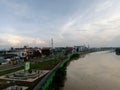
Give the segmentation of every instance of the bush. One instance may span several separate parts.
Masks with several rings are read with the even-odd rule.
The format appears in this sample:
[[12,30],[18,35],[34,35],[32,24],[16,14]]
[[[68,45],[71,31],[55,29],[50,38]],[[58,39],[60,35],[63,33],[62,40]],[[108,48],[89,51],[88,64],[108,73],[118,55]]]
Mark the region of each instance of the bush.
[[80,54],[76,53],[78,54],[74,54],[69,58],[72,59],[78,59],[80,56]]
[[115,51],[117,55],[120,55],[120,48],[116,48]]

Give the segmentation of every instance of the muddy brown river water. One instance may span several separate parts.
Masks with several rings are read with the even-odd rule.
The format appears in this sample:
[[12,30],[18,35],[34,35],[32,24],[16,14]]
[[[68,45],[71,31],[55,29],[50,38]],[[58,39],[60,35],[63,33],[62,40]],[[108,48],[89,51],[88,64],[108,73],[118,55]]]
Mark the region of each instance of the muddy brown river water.
[[120,90],[120,56],[115,55],[115,52],[111,53],[107,51],[103,51],[102,52],[98,52],[87,54],[85,57],[81,58],[77,59],[79,60],[74,60],[70,62],[70,63],[67,67],[67,74],[64,87],[63,86],[62,90]]

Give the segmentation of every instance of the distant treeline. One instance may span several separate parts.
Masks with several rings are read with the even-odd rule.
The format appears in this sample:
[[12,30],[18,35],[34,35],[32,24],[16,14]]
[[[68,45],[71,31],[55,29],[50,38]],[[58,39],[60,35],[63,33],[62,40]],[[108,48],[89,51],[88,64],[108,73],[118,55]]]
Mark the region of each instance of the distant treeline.
[[115,51],[117,55],[120,55],[120,48],[116,48]]

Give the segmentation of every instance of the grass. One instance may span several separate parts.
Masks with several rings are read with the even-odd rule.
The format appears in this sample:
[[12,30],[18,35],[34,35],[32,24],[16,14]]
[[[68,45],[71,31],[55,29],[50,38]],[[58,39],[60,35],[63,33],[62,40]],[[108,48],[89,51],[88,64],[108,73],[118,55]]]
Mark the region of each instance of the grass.
[[[42,62],[37,62],[33,64],[31,64],[30,68],[31,66],[31,69],[46,70],[52,70],[60,61],[66,59],[64,58],[58,58],[60,59],[56,58],[54,59],[50,59],[46,61]],[[8,81],[4,80],[0,80],[0,88],[2,89],[12,85],[16,85],[15,84],[22,86],[27,86],[30,88],[27,90],[32,90],[32,88],[42,79],[40,78],[35,81],[31,83],[26,82],[28,83],[25,82],[17,81],[14,83],[8,83],[10,84],[6,83]],[[0,75],[2,75],[14,72],[20,70],[24,68],[24,66],[21,66],[21,67],[13,69],[0,72]],[[80,54],[73,54],[70,59],[75,59],[79,58]],[[64,80],[62,79],[61,79],[62,81]],[[59,73],[58,74],[59,76]]]
[[[31,70],[32,69],[47,70],[50,70],[54,68],[60,61],[61,60],[55,59],[50,59],[50,60],[42,62],[37,62],[33,64],[31,64],[30,68],[31,66]],[[22,82],[20,81],[16,81],[15,84],[20,85],[31,87],[31,88],[35,86],[37,82],[38,83],[41,79],[41,78],[31,83]],[[0,76],[3,75],[14,72],[20,70],[24,68],[24,66],[20,66],[22,67],[17,68],[4,71],[2,71],[0,72]],[[7,87],[13,85],[11,84],[15,85],[12,83],[5,83],[9,80],[0,80],[0,89],[3,89]]]
[[[59,61],[55,59],[53,59],[46,61],[42,62],[38,62],[34,64],[31,64],[31,69],[36,69],[47,70],[51,70],[55,65],[59,63]],[[0,76],[10,73],[20,70],[24,68],[24,66],[23,66],[16,68],[4,71],[2,71],[0,72]]]
[[80,57],[80,54],[78,53],[74,54],[70,57],[70,60],[77,59]]
[[59,60],[53,59],[48,61],[43,62],[39,62],[31,65],[31,68],[34,69],[46,70],[50,70],[54,68],[59,62]]
[[23,69],[23,66],[22,66],[18,68],[17,68],[4,71],[2,71],[0,72],[0,76],[10,73]]

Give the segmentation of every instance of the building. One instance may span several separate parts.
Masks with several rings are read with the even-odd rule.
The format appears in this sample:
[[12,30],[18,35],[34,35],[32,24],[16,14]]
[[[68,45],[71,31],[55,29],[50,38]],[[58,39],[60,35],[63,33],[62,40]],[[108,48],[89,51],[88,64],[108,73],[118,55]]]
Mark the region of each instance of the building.
[[86,51],[88,48],[87,47],[83,45],[84,46],[74,46],[74,49],[77,51],[75,52],[79,52]]

